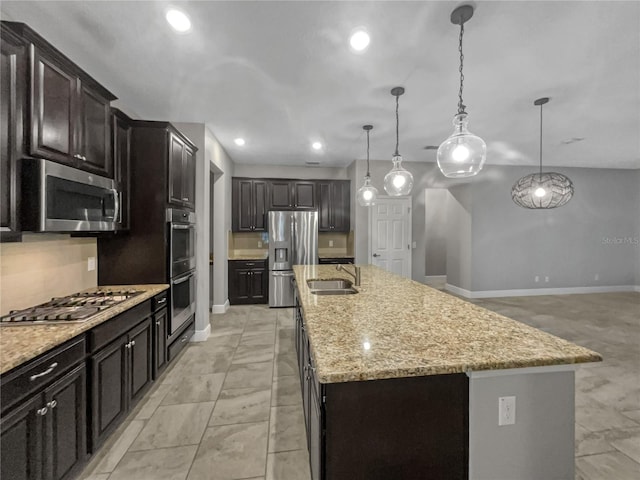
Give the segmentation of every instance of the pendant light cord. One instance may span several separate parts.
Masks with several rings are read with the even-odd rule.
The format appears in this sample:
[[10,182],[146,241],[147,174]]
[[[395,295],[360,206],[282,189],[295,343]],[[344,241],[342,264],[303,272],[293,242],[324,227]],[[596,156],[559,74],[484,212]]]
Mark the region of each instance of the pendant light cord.
[[460,22],[460,28],[459,43],[460,63],[459,69],[460,77],[459,98],[458,107],[458,114],[466,113],[465,109],[466,107],[463,103],[463,84],[464,80],[463,67],[464,54],[463,53],[463,44],[464,26],[464,22]]
[[368,128],[366,132],[367,134],[367,172],[366,177],[370,178],[369,159],[369,134],[370,130]]
[[399,108],[399,95],[396,95],[396,144],[394,156],[399,156],[399,112],[398,114]]
[[543,104],[541,104],[540,107],[540,135],[539,150],[540,150],[539,154],[540,174],[540,178],[542,178],[542,145],[543,138],[542,140],[543,132],[542,134],[543,122],[543,113],[542,115]]

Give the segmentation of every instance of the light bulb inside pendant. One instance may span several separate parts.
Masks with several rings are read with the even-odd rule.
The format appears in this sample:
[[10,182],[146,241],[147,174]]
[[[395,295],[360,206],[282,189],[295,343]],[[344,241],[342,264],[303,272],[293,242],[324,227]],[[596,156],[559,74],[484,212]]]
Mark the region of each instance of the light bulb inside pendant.
[[540,198],[545,196],[546,195],[546,191],[544,188],[540,187],[536,189],[534,193],[535,196]]
[[464,145],[459,145],[453,150],[452,155],[453,160],[457,161],[458,162],[462,162],[468,159],[470,155],[470,152],[468,148]]
[[372,185],[369,170],[369,135],[374,126],[370,125],[364,125],[363,128],[366,132],[367,136],[367,172],[364,178],[364,185],[356,192],[356,199],[360,205],[366,207],[374,205],[379,191]]
[[391,196],[404,196],[410,194],[413,186],[413,177],[411,173],[402,167],[402,157],[399,153],[399,96],[405,93],[404,87],[395,87],[391,90],[391,94],[396,97],[396,143],[395,152],[392,158],[393,166],[390,172],[385,175],[384,182],[384,188],[387,194]]

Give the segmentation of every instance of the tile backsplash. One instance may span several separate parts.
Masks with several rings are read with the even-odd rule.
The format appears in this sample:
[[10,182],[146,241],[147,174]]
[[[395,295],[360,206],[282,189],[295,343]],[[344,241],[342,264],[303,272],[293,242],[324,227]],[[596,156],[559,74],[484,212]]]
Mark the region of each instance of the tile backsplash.
[[97,258],[97,242],[95,238],[73,238],[67,235],[39,234],[24,234],[22,242],[0,244],[0,315],[5,315],[11,310],[26,308],[49,300],[53,297],[68,295],[78,291],[97,286],[97,264],[95,270],[88,271],[87,264],[90,257]]

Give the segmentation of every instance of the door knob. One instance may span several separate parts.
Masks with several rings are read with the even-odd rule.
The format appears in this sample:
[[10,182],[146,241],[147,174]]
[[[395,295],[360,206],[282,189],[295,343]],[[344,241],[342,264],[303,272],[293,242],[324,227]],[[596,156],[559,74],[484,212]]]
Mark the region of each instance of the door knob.
[[382,255],[380,255],[376,253],[375,253],[371,256],[375,257],[379,257]]

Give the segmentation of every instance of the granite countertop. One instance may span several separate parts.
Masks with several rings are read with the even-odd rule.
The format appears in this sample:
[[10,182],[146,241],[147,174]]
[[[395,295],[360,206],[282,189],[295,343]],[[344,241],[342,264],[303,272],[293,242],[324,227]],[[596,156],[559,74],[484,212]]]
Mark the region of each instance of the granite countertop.
[[456,373],[484,370],[506,369],[601,361],[602,357],[595,352],[445,293],[370,265],[362,266],[359,293],[350,295],[315,295],[310,292],[305,280],[317,278],[353,278],[343,272],[337,271],[334,265],[294,266],[299,295],[318,378],[321,383],[331,383]]
[[319,258],[349,258],[353,259],[354,255],[353,254],[341,253],[325,252],[321,252],[323,253],[319,253]]
[[102,323],[137,305],[169,288],[165,283],[155,285],[138,285],[106,286],[85,290],[88,294],[98,289],[105,290],[133,289],[144,292],[97,314],[87,321],[81,323],[24,325],[0,325],[0,374],[3,374],[16,367]]
[[228,260],[255,260],[260,261],[264,260],[268,258],[268,250],[263,253],[232,253],[228,255]]

